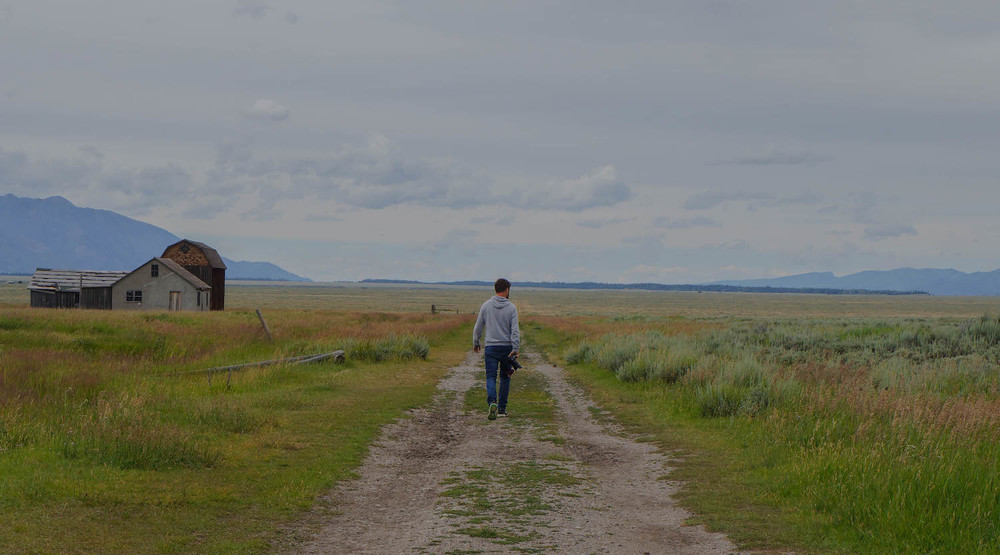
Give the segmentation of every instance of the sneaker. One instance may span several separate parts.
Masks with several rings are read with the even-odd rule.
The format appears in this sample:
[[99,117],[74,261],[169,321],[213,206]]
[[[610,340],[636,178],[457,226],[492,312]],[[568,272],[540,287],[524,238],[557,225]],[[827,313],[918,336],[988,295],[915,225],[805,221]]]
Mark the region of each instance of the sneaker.
[[488,419],[490,420],[494,420],[497,418],[498,412],[498,408],[496,403],[491,403],[489,407]]
[[499,410],[497,413],[497,417],[504,418],[508,416],[506,410]]

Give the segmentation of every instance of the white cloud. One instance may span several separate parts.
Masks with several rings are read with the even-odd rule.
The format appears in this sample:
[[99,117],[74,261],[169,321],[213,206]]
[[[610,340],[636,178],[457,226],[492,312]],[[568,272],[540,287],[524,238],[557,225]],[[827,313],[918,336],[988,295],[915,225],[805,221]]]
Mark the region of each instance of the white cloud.
[[606,227],[629,222],[634,221],[634,218],[628,217],[621,217],[619,218],[613,218],[593,219],[581,220],[576,222],[577,226],[593,229],[598,229]]
[[742,191],[731,192],[709,191],[693,195],[684,202],[684,208],[690,210],[707,210],[730,202],[743,201],[752,201],[769,200],[773,199],[773,195],[762,193],[753,193]]
[[288,11],[285,15],[285,19],[286,23],[293,24],[297,24],[299,21],[299,17],[295,12]]
[[143,216],[152,213],[155,208],[172,205],[177,198],[186,199],[191,198],[194,188],[193,176],[179,166],[171,165],[118,171],[103,175],[97,181],[97,189],[109,198],[116,209],[125,211],[134,216]]
[[258,98],[245,112],[246,117],[253,119],[277,121],[284,121],[288,119],[291,111],[286,107],[270,99],[262,99]]
[[232,12],[235,17],[240,17],[244,16],[256,19],[264,17],[271,8],[264,2],[256,0],[238,0]]
[[630,196],[629,188],[617,179],[613,166],[605,166],[577,179],[541,182],[528,178],[510,179],[482,174],[449,160],[432,160],[406,157],[394,142],[381,135],[373,135],[365,145],[343,147],[320,156],[285,159],[257,158],[248,148],[231,145],[221,146],[218,166],[210,172],[210,181],[222,187],[232,186],[262,192],[261,201],[270,205],[280,198],[312,198],[335,201],[348,206],[375,210],[405,204],[461,209],[482,206],[505,206],[529,209],[579,212],[587,208],[615,205]]
[[69,190],[79,191],[88,187],[96,176],[101,173],[101,166],[99,162],[80,160],[52,159],[48,160],[33,160],[25,152],[0,149],[0,184],[6,191],[24,196],[44,196],[52,194],[66,194]]
[[912,225],[884,223],[885,224],[875,224],[867,226],[864,231],[864,238],[871,240],[879,240],[895,238],[905,236],[914,236],[918,234],[916,229]]
[[748,166],[772,166],[776,165],[793,166],[813,166],[830,159],[828,157],[804,151],[793,152],[789,151],[779,151],[769,148],[764,153],[752,154],[734,158],[710,162],[706,165],[715,166],[733,165]]
[[94,146],[90,145],[86,145],[79,147],[79,151],[86,156],[98,161],[104,159],[104,153],[98,148]]
[[691,269],[684,267],[668,267],[644,264],[640,264],[632,267],[624,271],[619,281],[624,282],[655,282],[673,280],[690,274]]
[[785,196],[779,196],[768,193],[759,193],[744,191],[707,191],[690,196],[683,205],[687,210],[707,210],[732,202],[747,202],[749,210],[755,210],[761,207],[776,208],[792,206],[809,206],[824,203],[824,198],[818,194],[810,193],[803,193]]
[[631,189],[618,179],[615,167],[609,164],[601,167],[579,178],[557,182],[551,182],[524,196],[522,206],[543,209],[577,211],[600,206],[612,206],[629,199],[631,195]]
[[332,214],[320,213],[312,213],[304,216],[303,220],[309,222],[338,222],[342,220],[342,218],[338,216]]
[[702,227],[722,227],[718,221],[703,216],[699,216],[692,218],[671,218],[662,216],[654,219],[654,226],[661,227],[667,229],[688,229]]

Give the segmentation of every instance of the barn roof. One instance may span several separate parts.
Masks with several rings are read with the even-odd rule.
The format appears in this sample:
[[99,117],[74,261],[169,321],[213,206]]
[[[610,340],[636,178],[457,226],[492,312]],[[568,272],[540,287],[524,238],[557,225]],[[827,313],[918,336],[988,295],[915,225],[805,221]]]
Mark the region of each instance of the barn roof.
[[168,268],[190,283],[198,289],[207,290],[211,290],[211,286],[210,286],[176,262],[170,259],[158,257],[151,260],[155,260]]
[[29,290],[53,292],[62,291],[79,292],[82,288],[101,287],[109,287],[127,274],[127,272],[117,271],[62,270],[57,269],[37,268],[28,287]]
[[212,268],[226,269],[226,266],[222,258],[215,249],[203,243],[186,239],[182,239],[182,240],[170,245],[165,248],[163,255],[164,255],[173,247],[182,243],[187,243],[202,250]]
[[[156,257],[141,265],[131,272],[125,273],[123,272],[119,279],[137,272],[141,270],[151,263],[155,262],[163,266],[183,279],[187,281],[196,288],[202,290],[212,290],[210,286],[176,262],[170,259],[160,257]],[[159,277],[165,277],[167,274],[160,272]]]

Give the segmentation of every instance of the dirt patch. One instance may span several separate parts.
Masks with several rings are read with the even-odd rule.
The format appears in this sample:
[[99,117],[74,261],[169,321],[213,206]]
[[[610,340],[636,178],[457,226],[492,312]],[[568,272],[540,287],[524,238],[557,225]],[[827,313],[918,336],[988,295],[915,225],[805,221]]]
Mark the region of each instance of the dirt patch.
[[729,553],[736,549],[723,535],[706,532],[702,527],[683,525],[690,515],[671,500],[678,485],[661,479],[669,470],[667,459],[652,446],[625,435],[608,418],[594,419],[600,410],[577,386],[567,381],[562,370],[529,353],[524,356],[525,372],[539,373],[554,406],[559,438],[551,438],[550,424],[517,415],[517,391],[512,391],[509,408],[511,418],[487,421],[484,410],[466,411],[464,398],[469,389],[484,387],[480,358],[470,353],[462,365],[453,369],[440,384],[433,404],[386,428],[359,471],[359,478],[332,490],[312,517],[294,534],[303,540],[285,550],[306,553],[495,553],[500,552],[595,553]]

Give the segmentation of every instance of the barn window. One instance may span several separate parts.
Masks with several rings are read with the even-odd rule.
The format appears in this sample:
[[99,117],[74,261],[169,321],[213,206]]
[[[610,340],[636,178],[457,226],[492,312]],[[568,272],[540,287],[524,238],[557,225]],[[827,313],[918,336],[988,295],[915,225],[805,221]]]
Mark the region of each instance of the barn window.
[[201,292],[200,289],[197,293],[197,306],[201,307]]
[[126,302],[142,302],[142,290],[126,290]]
[[159,273],[159,265],[157,264],[152,264],[151,267],[151,277],[158,277]]

